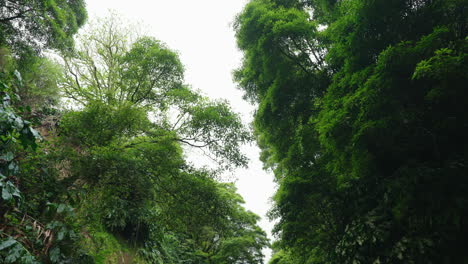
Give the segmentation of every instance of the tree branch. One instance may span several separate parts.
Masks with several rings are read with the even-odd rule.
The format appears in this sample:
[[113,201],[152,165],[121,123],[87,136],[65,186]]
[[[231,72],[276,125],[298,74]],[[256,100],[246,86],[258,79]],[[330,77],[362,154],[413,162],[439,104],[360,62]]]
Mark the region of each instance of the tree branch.
[[26,9],[28,10],[21,11],[15,15],[10,17],[0,19],[0,23],[5,23],[15,19],[22,18],[23,18],[25,14],[31,11],[33,11],[33,9]]

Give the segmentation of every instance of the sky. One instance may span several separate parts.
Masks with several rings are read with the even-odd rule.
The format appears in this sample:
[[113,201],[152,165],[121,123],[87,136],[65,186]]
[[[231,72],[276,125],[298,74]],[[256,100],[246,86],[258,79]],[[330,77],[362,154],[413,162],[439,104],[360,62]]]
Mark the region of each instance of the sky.
[[[242,91],[238,90],[232,79],[232,71],[240,65],[242,54],[237,48],[232,24],[236,15],[241,11],[248,0],[133,0],[87,0],[87,7],[90,18],[106,16],[112,10],[132,21],[141,23],[145,33],[164,42],[173,50],[177,51],[181,60],[185,67],[185,79],[187,83],[207,96],[214,99],[227,99],[235,111],[241,114],[243,121],[247,124],[251,122],[254,107],[242,99]],[[275,187],[272,174],[262,170],[262,164],[259,160],[259,148],[254,144],[250,146],[244,146],[243,149],[250,159],[249,169],[239,169],[234,172],[239,193],[243,196],[246,202],[245,207],[262,217],[260,225],[271,236],[272,223],[268,221],[266,214],[271,206],[271,197],[274,193]],[[265,250],[267,261],[271,254],[271,250]]]

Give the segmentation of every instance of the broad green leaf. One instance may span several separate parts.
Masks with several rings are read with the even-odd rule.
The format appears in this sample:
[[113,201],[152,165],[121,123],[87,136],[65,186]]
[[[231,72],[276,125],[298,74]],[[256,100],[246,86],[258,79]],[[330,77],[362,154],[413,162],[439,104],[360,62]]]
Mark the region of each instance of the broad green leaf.
[[6,240],[2,241],[0,244],[0,251],[5,249],[11,246],[16,243],[19,243],[16,240],[10,237]]
[[4,156],[0,157],[8,162],[12,161],[14,158],[14,154],[12,152],[7,152]]
[[12,194],[11,190],[8,185],[9,182],[8,181],[6,186],[3,186],[2,191],[2,199],[6,201],[10,200],[11,198],[12,200],[13,192]]

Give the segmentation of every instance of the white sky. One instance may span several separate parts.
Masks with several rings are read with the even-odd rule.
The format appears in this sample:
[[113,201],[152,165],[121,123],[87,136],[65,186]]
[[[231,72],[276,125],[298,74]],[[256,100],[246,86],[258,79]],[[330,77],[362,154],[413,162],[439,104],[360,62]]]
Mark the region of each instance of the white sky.
[[[241,113],[245,123],[249,123],[252,118],[252,112],[254,108],[242,99],[242,92],[236,89],[232,79],[232,71],[240,65],[242,55],[237,49],[232,25],[235,15],[241,11],[248,0],[133,0],[87,0],[87,7],[90,17],[97,16],[107,16],[109,8],[136,22],[140,21],[147,26],[143,29],[150,35],[168,44],[171,49],[178,51],[180,58],[186,69],[185,78],[187,83],[198,89],[211,98],[223,98],[228,100],[235,111]],[[251,160],[248,169],[240,169],[236,171],[238,192],[244,197],[246,202],[245,207],[263,217],[260,226],[269,233],[273,225],[267,219],[266,214],[271,205],[270,200],[275,188],[272,175],[262,170],[262,163],[258,160],[259,150],[256,146],[245,146],[244,149]],[[267,261],[271,254],[268,249],[265,253]]]

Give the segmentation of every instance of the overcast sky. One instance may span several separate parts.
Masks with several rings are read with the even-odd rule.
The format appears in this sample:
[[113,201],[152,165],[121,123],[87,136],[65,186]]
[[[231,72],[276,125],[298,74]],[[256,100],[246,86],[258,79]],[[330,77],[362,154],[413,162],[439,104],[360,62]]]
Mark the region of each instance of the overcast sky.
[[[150,35],[166,43],[172,49],[177,51],[186,70],[186,82],[196,89],[200,90],[210,98],[223,98],[228,100],[235,111],[241,113],[245,123],[249,123],[252,118],[252,112],[254,108],[242,99],[242,92],[237,90],[232,80],[232,71],[240,65],[242,54],[237,50],[232,25],[235,16],[241,11],[248,0],[133,0],[87,0],[87,7],[90,17],[97,16],[107,16],[109,8],[133,21],[140,22],[145,26],[144,30]],[[251,160],[248,169],[240,169],[235,172],[237,180],[236,184],[240,193],[246,201],[245,207],[262,217],[261,227],[269,233],[273,225],[267,219],[266,214],[271,205],[270,198],[274,191],[273,176],[262,170],[262,163],[258,160],[259,150],[256,146],[246,146],[244,149]],[[270,251],[266,251],[267,259],[270,255]]]

